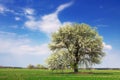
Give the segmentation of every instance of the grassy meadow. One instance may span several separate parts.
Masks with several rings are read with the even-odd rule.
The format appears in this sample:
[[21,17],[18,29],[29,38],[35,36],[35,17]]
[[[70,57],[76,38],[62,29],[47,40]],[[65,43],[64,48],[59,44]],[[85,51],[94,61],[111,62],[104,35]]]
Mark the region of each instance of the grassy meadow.
[[53,72],[48,70],[32,69],[0,69],[0,80],[120,80],[120,70],[80,70],[79,73],[72,73],[72,71],[68,70],[67,70],[63,72],[59,71],[55,71]]

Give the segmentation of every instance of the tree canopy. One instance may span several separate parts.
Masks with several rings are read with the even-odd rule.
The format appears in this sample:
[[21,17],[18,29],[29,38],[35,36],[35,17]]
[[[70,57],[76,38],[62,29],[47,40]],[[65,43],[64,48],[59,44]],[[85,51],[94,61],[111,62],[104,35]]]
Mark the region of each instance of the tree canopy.
[[[56,69],[57,68],[59,67],[57,66],[63,66],[64,63],[64,67],[69,65],[70,67],[74,69],[74,72],[78,72],[78,67],[81,65],[85,65],[86,67],[91,66],[94,64],[96,64],[100,63],[101,59],[104,55],[102,42],[102,38],[98,33],[96,29],[86,24],[73,24],[71,25],[65,25],[61,27],[60,28],[56,33],[55,31],[52,35],[51,42],[49,45],[50,50],[51,49],[53,53],[52,54],[48,59],[47,62],[49,66],[54,65],[54,66],[57,65]],[[56,56],[58,57],[55,57]]]

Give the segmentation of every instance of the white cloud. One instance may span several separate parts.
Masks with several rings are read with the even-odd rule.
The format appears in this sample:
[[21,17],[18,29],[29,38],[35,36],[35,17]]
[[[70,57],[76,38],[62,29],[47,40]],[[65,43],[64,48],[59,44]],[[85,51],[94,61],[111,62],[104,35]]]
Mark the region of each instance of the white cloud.
[[1,5],[0,6],[0,13],[4,13],[5,9],[5,7]]
[[33,15],[34,13],[34,9],[30,8],[25,8],[24,10],[24,14],[29,15]]
[[22,55],[40,55],[44,54],[42,55],[50,53],[49,52],[49,51],[47,43],[45,43],[38,45],[40,44],[36,45],[31,45],[34,44],[30,39],[26,38],[26,35],[18,35],[14,33],[4,32],[0,31],[0,53],[4,53],[5,54],[6,53],[7,54]]
[[103,44],[104,50],[112,50],[112,46],[108,44],[107,45],[104,41]]
[[32,15],[31,17],[33,18],[28,18],[31,16],[27,17],[28,19],[29,20],[25,22],[25,27],[26,27],[32,30],[39,30],[49,34],[50,33],[51,33],[55,31],[61,26],[65,23],[61,23],[61,22],[58,17],[59,12],[72,5],[72,2],[68,2],[70,3],[63,4],[58,7],[56,11],[50,14],[45,15],[40,18],[39,20],[35,20],[35,17],[34,20]]
[[21,18],[19,17],[15,17],[16,22],[17,21],[21,20]]
[[95,66],[93,67],[106,68],[120,68],[120,62],[119,64],[120,58],[119,59],[120,53],[119,55],[120,52],[118,51],[112,51],[114,50],[111,51],[106,53],[105,57],[103,59],[101,64]]
[[11,13],[15,15],[23,16],[34,15],[34,11],[35,13],[34,9],[30,8],[24,8],[23,11],[19,11],[19,10],[16,11],[7,7],[4,5],[0,4],[0,13],[3,14],[7,13]]
[[58,7],[56,11],[56,13],[58,13],[68,7],[72,5],[74,3],[72,2],[68,2],[70,3],[63,4]]
[[40,20],[40,24],[39,29],[43,31],[43,32],[50,33],[56,31],[62,24],[59,19],[57,14],[53,13],[48,15],[43,16],[41,22]]
[[14,12],[14,11],[7,8],[3,5],[0,4],[0,13],[10,12]]
[[35,20],[35,17],[34,17],[30,15],[26,15],[26,19],[27,18],[30,20]]
[[12,13],[16,15],[21,15],[21,14],[14,11],[15,10],[10,9],[5,6],[0,4],[0,13],[3,14],[8,13],[6,12]]
[[47,44],[43,44],[39,46],[40,45],[33,46],[26,44],[28,45],[21,44],[23,45],[18,45],[17,48],[13,49],[15,48],[11,48],[10,52],[13,54],[17,54],[21,55],[25,54],[34,55],[38,55],[50,53],[47,51],[49,51],[47,47],[48,45]]
[[54,13],[48,15],[44,15],[43,18],[42,16],[40,20],[36,21],[31,19],[25,22],[25,26],[30,29],[33,30],[38,30],[42,31],[46,33],[50,33],[56,31],[62,24],[58,18],[58,15]]
[[39,28],[36,26],[39,26],[39,22],[32,20],[28,20],[30,21],[26,21],[25,24],[26,27],[32,30],[37,30]]

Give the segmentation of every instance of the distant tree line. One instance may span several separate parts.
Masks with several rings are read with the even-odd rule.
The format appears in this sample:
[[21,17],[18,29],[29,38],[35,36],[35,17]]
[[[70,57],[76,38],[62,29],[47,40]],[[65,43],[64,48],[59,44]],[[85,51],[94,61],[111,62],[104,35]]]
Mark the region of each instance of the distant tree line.
[[39,64],[35,65],[30,64],[26,67],[29,69],[46,69],[48,68],[43,65]]
[[18,69],[22,69],[24,67],[20,67],[8,66],[0,66],[0,68],[7,68]]
[[[39,64],[35,65],[37,66],[30,64],[26,67],[29,69],[47,69],[49,68],[44,66],[44,65]],[[88,70],[120,70],[120,68],[78,68],[81,70],[87,69]],[[0,66],[1,70],[2,68],[15,69],[25,69],[23,67],[19,67],[9,66]],[[70,69],[70,67],[67,67],[67,69]]]

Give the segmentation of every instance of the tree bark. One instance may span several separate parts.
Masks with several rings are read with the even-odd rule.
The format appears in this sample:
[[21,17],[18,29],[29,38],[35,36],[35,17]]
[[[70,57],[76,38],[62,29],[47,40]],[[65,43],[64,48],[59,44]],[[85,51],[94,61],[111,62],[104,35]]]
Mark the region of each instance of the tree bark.
[[74,53],[75,55],[75,59],[76,57],[74,64],[74,72],[77,73],[78,72],[78,68],[79,56],[78,58],[79,48],[78,41],[76,41],[75,45],[76,49]]
[[74,72],[77,73],[78,71],[78,64],[79,60],[78,55],[78,50],[76,54],[75,55],[75,59],[76,57],[74,64]]
[[77,73],[78,71],[78,63],[75,62],[74,65],[74,72]]

